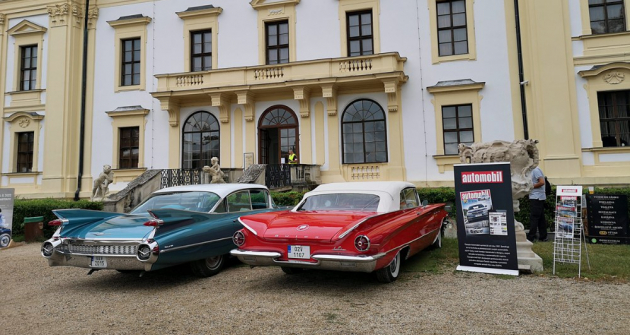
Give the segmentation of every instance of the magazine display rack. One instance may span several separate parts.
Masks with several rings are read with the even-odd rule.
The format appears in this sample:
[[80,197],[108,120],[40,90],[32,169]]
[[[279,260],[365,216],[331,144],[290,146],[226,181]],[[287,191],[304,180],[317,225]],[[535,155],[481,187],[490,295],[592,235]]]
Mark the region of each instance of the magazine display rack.
[[[584,248],[587,249],[582,218],[583,198],[581,186],[558,186],[556,192],[555,222],[554,247],[553,254],[554,258],[553,269],[554,276],[556,272],[556,263],[569,263],[578,264],[578,277],[581,277],[582,245],[584,241]],[[586,251],[587,261],[590,269],[590,262],[588,259],[588,254]]]

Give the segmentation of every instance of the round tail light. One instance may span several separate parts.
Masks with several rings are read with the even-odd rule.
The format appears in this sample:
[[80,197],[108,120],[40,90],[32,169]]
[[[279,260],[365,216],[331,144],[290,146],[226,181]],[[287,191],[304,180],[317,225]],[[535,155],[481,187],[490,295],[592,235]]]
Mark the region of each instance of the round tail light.
[[241,231],[237,231],[233,236],[233,242],[236,246],[240,247],[241,246],[245,243],[245,236]]
[[354,242],[355,248],[359,251],[366,251],[369,249],[370,245],[370,241],[368,237],[364,235],[359,235],[361,236],[357,236]]
[[138,247],[137,254],[138,259],[142,261],[145,261],[149,259],[151,255],[151,249],[149,245],[143,244]]
[[51,257],[53,253],[54,249],[54,248],[53,244],[49,242],[45,242],[42,246],[41,248],[41,252],[44,257]]

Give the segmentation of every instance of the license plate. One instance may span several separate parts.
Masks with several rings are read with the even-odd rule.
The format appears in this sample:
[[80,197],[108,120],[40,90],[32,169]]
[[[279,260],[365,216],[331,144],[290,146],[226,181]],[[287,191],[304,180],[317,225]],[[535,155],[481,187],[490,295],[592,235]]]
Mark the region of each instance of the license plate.
[[299,259],[310,259],[310,246],[305,246],[289,245],[288,248],[288,258]]
[[107,261],[105,257],[101,256],[92,256],[91,259],[91,265],[89,265],[93,268],[106,268],[107,266]]

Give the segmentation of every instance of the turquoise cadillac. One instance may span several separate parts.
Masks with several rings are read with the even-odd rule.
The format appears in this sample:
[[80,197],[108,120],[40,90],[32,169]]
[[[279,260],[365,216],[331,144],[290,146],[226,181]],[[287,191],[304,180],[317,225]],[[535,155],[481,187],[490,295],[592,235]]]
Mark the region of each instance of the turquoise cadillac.
[[281,210],[274,204],[267,187],[253,184],[209,184],[172,187],[159,190],[128,214],[74,209],[52,211],[59,218],[48,223],[59,227],[50,239],[44,242],[41,249],[42,256],[47,258],[50,266],[73,266],[91,269],[90,274],[95,270],[114,269],[120,272],[151,271],[188,262],[195,275],[206,277],[220,272],[231,249],[235,248],[232,239],[233,234],[242,227],[237,219],[242,215]]

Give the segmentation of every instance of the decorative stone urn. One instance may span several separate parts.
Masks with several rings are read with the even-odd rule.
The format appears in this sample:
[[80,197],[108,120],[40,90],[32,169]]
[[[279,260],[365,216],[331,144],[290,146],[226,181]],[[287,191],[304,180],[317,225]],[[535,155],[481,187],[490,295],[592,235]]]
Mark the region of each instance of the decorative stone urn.
[[[518,140],[511,142],[497,140],[492,142],[474,143],[470,146],[459,144],[459,155],[462,163],[485,163],[506,162],[510,163],[513,202],[513,208],[515,213],[519,211],[519,203],[518,199],[528,195],[533,187],[531,176],[533,170],[539,163],[539,153],[536,145],[539,141],[530,139],[528,140]],[[531,248],[533,244],[527,240],[523,224],[515,220],[515,226],[518,264],[520,270],[529,270],[533,272],[539,272],[543,270],[543,265],[542,258],[533,252]]]

